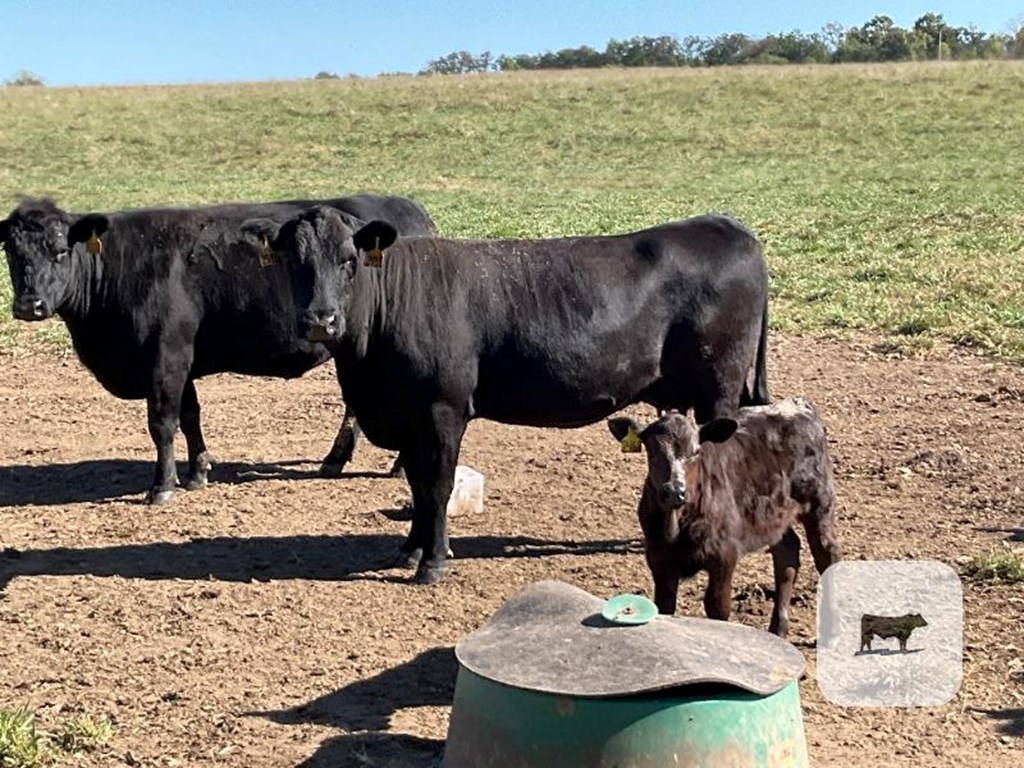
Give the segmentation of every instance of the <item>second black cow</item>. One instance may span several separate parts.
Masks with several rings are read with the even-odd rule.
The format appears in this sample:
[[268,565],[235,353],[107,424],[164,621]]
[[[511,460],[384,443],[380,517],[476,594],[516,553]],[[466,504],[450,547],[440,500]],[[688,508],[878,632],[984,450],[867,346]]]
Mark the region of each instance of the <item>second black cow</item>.
[[[225,372],[293,378],[330,359],[329,349],[299,334],[290,271],[272,262],[269,248],[240,231],[241,222],[255,215],[282,221],[316,204],[328,206],[354,224],[383,217],[404,234],[434,233],[434,223],[421,207],[407,198],[364,195],[324,201],[298,200],[259,204],[234,204],[194,208],[141,209],[110,213],[71,214],[48,200],[26,200],[0,223],[0,239],[6,252],[14,292],[13,315],[20,320],[38,321],[58,314],[65,322],[80,360],[109,392],[124,399],[147,399],[149,430],[157,449],[157,465],[148,500],[158,503],[171,499],[176,481],[173,439],[179,423],[188,445],[189,472],[186,488],[205,486],[211,462],[200,427],[200,409],[193,380],[205,375]],[[323,468],[337,470],[354,448],[355,426],[348,412]]]
[[[355,409],[366,435],[379,446],[400,450],[413,496],[413,522],[402,554],[418,565],[417,582],[436,582],[444,571],[448,537],[445,513],[466,424],[476,416],[512,424],[567,428],[590,424],[631,403],[643,401],[661,408],[695,408],[703,420],[731,414],[741,403],[766,403],[765,346],[768,276],[758,240],[729,217],[704,216],[619,236],[550,239],[457,241],[432,237],[396,238],[396,229],[380,221],[355,230],[333,210],[315,209],[284,224],[256,219],[244,226],[258,238],[268,238],[280,258],[289,263],[309,338],[332,341],[346,398]],[[371,258],[383,249],[383,267],[370,266]],[[753,369],[753,385],[747,392],[746,379]]]

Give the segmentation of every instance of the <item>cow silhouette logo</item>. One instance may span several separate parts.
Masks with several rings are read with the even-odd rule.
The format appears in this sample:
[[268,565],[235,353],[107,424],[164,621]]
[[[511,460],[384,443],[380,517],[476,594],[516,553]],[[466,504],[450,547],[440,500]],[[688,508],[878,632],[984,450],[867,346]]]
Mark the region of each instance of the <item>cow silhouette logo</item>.
[[844,706],[893,707],[940,706],[953,699],[963,679],[963,596],[960,575],[947,564],[931,560],[865,561],[846,560],[830,565],[819,580],[818,596],[816,676],[819,688],[830,702]]
[[909,638],[914,629],[929,626],[927,622],[920,613],[910,613],[899,616],[881,616],[869,614],[863,614],[860,621],[861,631],[861,644],[857,654],[863,653],[866,649],[870,651],[873,636],[884,639],[895,637],[899,640],[900,652],[906,652]]

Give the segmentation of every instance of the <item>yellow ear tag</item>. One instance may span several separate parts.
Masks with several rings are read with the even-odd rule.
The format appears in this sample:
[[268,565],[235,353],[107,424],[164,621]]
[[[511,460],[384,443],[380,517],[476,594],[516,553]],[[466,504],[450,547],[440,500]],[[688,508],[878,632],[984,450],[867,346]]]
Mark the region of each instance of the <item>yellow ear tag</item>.
[[371,266],[379,268],[382,266],[384,251],[379,246],[379,237],[375,237],[375,247],[365,253],[364,264],[366,266]]
[[636,453],[641,451],[642,447],[642,442],[635,430],[632,426],[630,426],[626,435],[620,442],[623,453]]
[[259,262],[262,267],[267,267],[275,263],[275,258],[273,250],[269,245],[268,238],[264,235],[261,240],[259,248]]
[[91,237],[86,242],[86,247],[88,252],[93,255],[101,255],[103,248],[102,241],[97,235],[95,231],[93,231]]

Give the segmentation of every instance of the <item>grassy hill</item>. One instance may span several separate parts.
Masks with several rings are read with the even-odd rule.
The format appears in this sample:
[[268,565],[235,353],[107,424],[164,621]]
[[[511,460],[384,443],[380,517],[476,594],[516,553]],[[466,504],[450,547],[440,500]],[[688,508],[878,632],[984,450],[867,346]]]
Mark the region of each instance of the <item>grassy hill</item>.
[[[49,195],[75,210],[383,191],[413,195],[426,206],[444,232],[456,236],[553,235],[620,232],[710,210],[737,215],[763,238],[772,273],[772,327],[793,332],[880,331],[898,345],[920,346],[938,338],[1024,361],[1024,85],[1024,62],[548,72],[422,78],[406,77],[199,86],[66,89],[0,87],[0,206],[5,214],[20,194]],[[0,277],[0,348],[62,342],[63,329],[57,322],[42,331],[13,323],[9,315],[9,281]]]

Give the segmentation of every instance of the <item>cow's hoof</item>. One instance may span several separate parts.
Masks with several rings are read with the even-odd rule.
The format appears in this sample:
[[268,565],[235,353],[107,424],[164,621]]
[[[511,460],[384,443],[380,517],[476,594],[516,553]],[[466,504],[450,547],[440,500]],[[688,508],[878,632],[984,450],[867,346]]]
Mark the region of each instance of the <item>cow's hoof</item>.
[[404,469],[400,463],[396,461],[389,471],[387,476],[390,478],[404,478],[406,477]]
[[332,479],[340,477],[343,471],[344,463],[329,462],[325,461],[321,465],[319,469],[319,475],[323,478],[330,478]]
[[401,550],[391,563],[389,567],[394,568],[409,568],[407,569],[417,568],[422,558],[423,551],[421,547],[410,551]]
[[201,474],[195,474],[189,477],[184,484],[184,488],[189,491],[199,490],[208,486],[208,476],[204,473]]
[[168,504],[173,499],[174,493],[173,489],[165,490],[161,490],[151,489],[147,495],[147,503],[156,506]]
[[412,583],[420,585],[429,585],[439,583],[447,570],[445,565],[428,565],[421,563],[412,579]]

